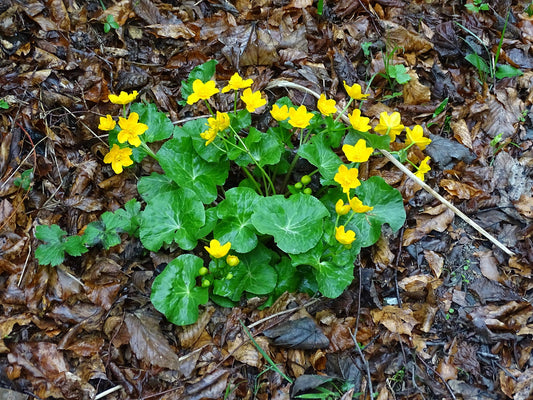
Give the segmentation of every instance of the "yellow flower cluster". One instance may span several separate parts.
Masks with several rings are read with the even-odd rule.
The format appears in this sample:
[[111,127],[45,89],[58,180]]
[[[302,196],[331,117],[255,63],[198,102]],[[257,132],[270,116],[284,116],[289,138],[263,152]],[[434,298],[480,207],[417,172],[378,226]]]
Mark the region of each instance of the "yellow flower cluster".
[[[132,146],[137,147],[143,144],[140,137],[148,128],[147,124],[139,123],[139,115],[133,111],[127,118],[119,117],[118,125],[121,129],[116,136],[119,143],[127,143]],[[122,172],[124,167],[131,166],[133,162],[130,157],[132,154],[132,149],[128,147],[123,148],[114,143],[109,152],[105,155],[104,162],[111,164],[113,171],[118,174]],[[125,105],[135,100],[138,94],[136,90],[131,93],[127,93],[122,91],[119,95],[109,94],[109,101],[115,104]],[[104,131],[113,131],[117,124],[111,115],[107,115],[104,117],[100,117],[98,128]]]

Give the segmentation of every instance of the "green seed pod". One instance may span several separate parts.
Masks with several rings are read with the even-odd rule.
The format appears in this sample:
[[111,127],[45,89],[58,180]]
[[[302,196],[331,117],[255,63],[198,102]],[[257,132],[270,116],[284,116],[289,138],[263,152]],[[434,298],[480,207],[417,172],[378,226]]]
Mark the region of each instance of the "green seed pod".
[[300,180],[303,185],[308,185],[311,181],[311,177],[309,175],[305,175],[301,177],[301,180]]

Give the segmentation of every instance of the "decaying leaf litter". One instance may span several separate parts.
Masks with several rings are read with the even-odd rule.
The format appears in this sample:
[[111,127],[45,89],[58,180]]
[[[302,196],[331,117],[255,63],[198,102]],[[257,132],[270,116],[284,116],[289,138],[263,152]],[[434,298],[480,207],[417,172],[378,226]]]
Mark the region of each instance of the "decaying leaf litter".
[[[1,382],[5,392],[25,398],[285,399],[327,388],[343,399],[362,392],[359,398],[370,398],[370,391],[379,398],[525,399],[531,397],[533,377],[531,356],[533,327],[531,299],[532,231],[532,57],[533,20],[526,13],[527,2],[496,1],[487,11],[469,12],[462,3],[384,1],[324,4],[322,15],[317,14],[318,3],[306,0],[213,2],[137,1],[101,2],[2,0],[0,4],[0,84],[2,143],[0,150],[1,242]],[[369,87],[370,100],[362,104],[365,115],[377,119],[381,111],[400,111],[406,124],[423,124],[433,142],[426,150],[434,162],[426,183],[515,253],[510,255],[489,241],[384,158],[372,158],[365,176],[380,176],[403,193],[408,220],[398,235],[385,231],[377,244],[360,255],[353,285],[335,301],[286,293],[270,308],[260,310],[261,298],[243,300],[241,307],[228,309],[207,305],[196,324],[180,328],[167,323],[149,302],[150,286],[157,272],[178,254],[170,252],[145,254],[136,240],[127,240],[107,251],[93,249],[81,258],[69,258],[58,268],[37,266],[34,226],[57,223],[70,234],[76,234],[105,211],[113,211],[136,196],[136,178],[154,167],[147,162],[137,169],[117,176],[102,162],[108,143],[97,129],[98,118],[117,108],[106,100],[111,92],[138,90],[143,100],[153,102],[177,124],[208,111],[180,105],[180,83],[193,67],[210,59],[217,59],[217,80],[227,80],[236,71],[255,80],[254,89],[266,90],[270,103],[284,95],[313,110],[317,101],[307,91],[275,84],[287,81],[346,102],[342,81],[367,85],[371,76],[383,71],[391,51],[393,65],[405,65],[410,81],[392,88],[387,80],[377,75]],[[482,73],[465,58],[474,53],[489,62],[499,50],[499,63],[521,69],[522,76],[498,79]],[[119,27],[103,32],[110,15]],[[435,111],[446,98],[448,102],[440,114]],[[20,181],[25,177],[30,187],[26,191]],[[265,113],[257,123],[269,123]],[[498,50],[503,28],[507,31]],[[266,357],[279,367],[274,371]]]

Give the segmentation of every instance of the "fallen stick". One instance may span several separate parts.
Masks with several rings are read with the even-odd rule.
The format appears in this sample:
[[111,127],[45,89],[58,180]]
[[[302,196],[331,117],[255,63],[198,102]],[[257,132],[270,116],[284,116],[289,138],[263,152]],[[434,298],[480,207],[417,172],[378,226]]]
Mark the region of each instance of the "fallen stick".
[[[410,178],[416,182],[420,186],[451,210],[468,224],[499,248],[507,254],[511,256],[516,255],[514,253],[484,229],[467,216],[456,207],[420,179],[415,175],[390,153],[388,151],[379,149],[380,152],[391,162]],[[316,98],[320,98],[320,94],[310,89],[295,83],[283,80],[274,80],[267,85],[265,89],[278,88],[291,88],[311,94]],[[344,113],[341,117],[344,122],[349,125],[350,124],[349,119]]]

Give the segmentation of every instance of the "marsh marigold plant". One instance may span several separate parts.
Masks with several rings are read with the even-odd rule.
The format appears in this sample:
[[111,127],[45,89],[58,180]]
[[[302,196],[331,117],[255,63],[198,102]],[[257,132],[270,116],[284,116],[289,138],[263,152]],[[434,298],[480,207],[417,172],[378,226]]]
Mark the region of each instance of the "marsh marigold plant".
[[253,79],[234,73],[226,83],[215,80],[216,62],[210,61],[193,69],[182,83],[180,105],[200,117],[176,125],[153,104],[137,101],[137,92],[110,95],[109,101],[121,106],[116,115],[101,116],[97,127],[108,134],[110,150],[102,159],[117,174],[149,157],[159,166],[150,173],[140,176],[137,183],[138,196],[116,211],[103,213],[101,220],[88,223],[81,235],[68,236],[57,226],[36,228],[36,236],[45,242],[35,252],[42,264],[57,265],[64,261],[64,254],[79,255],[96,245],[108,249],[129,236],[136,237],[148,252],[179,253],[154,280],[150,298],[155,308],[177,325],[193,324],[209,300],[226,307],[237,305],[243,296],[263,298],[266,307],[283,293],[299,290],[335,298],[353,281],[355,261],[362,247],[372,246],[380,237],[383,224],[388,224],[393,232],[399,230],[405,220],[403,198],[379,176],[361,177],[358,170],[380,149],[390,150],[390,142],[396,140],[397,158],[408,164],[422,180],[429,170],[429,156],[420,162],[420,153],[430,143],[420,126],[404,128],[399,112],[383,113],[377,122],[362,114],[360,106],[369,96],[359,84],[344,85],[348,97],[342,110],[324,94],[317,96],[316,103],[295,104],[287,97],[273,99],[254,86]]

